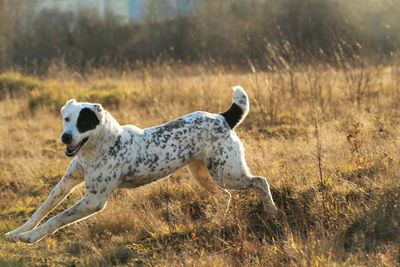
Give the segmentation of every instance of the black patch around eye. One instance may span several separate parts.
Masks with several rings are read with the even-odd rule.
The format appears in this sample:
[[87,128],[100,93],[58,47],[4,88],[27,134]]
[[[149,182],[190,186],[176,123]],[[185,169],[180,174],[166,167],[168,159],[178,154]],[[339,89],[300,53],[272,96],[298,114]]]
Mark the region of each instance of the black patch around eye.
[[81,133],[85,132],[89,130],[93,130],[99,123],[100,122],[96,115],[93,111],[88,108],[83,108],[80,112],[77,122],[77,127],[79,132]]

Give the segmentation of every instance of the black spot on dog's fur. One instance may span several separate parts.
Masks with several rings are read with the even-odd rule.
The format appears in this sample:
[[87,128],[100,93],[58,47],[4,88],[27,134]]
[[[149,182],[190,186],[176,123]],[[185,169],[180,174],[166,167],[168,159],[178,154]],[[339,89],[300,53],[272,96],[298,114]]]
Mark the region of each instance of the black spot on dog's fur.
[[95,113],[95,112],[88,108],[83,108],[80,112],[77,122],[77,126],[79,133],[83,133],[87,131],[95,129],[96,127],[99,123],[100,122]]
[[231,107],[225,112],[224,113],[220,113],[225,119],[231,129],[233,129],[240,120],[242,117],[244,112],[243,111],[236,103],[233,103]]
[[118,153],[121,149],[122,147],[121,136],[119,136],[112,147],[110,147],[109,151],[109,155],[115,157],[116,157]]

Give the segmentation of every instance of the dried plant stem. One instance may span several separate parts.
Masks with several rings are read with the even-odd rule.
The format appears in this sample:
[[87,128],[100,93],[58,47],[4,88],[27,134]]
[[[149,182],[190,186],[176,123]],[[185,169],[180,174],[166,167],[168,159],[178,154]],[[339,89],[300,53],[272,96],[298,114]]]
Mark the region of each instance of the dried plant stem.
[[318,168],[320,181],[320,185],[323,186],[324,184],[323,174],[322,165],[322,139],[321,128],[319,120],[319,116],[316,108],[314,106],[314,125],[316,141],[316,150],[317,154]]

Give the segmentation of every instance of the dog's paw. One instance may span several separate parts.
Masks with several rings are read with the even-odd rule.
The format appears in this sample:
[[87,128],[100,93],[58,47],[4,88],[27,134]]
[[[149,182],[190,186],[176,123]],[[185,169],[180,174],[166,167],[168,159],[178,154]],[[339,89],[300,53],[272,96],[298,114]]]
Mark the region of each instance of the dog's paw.
[[9,232],[4,235],[6,241],[11,242],[16,242],[20,239],[18,239],[19,232],[16,231],[18,230],[14,230]]
[[4,235],[6,241],[11,242],[15,242],[19,241],[27,243],[32,243],[36,242],[40,240],[40,237],[37,231],[33,230],[23,233],[22,234],[20,229],[15,229],[17,230],[11,231],[9,232]]
[[25,233],[23,233],[17,236],[17,239],[22,242],[27,243],[34,243],[38,241],[39,239],[39,238],[35,230],[30,231]]

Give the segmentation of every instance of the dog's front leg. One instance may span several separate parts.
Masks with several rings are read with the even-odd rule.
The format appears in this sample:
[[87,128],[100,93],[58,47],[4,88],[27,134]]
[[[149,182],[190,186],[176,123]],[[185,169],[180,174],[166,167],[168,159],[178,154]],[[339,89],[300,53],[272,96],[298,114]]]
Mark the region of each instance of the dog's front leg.
[[34,229],[28,232],[21,234],[17,237],[20,241],[30,243],[36,242],[40,240],[44,237],[55,232],[55,231],[72,223],[79,221],[88,217],[103,209],[105,206],[108,199],[105,194],[102,196],[89,193],[84,196],[80,201],[73,206],[59,214],[49,219],[48,221]]
[[6,240],[11,241],[16,241],[19,234],[26,232],[36,227],[44,217],[60,203],[72,190],[75,187],[83,181],[83,170],[79,163],[78,163],[77,159],[73,159],[71,162],[64,176],[61,180],[55,187],[50,194],[46,200],[32,216],[28,220],[26,223],[17,229],[7,233],[5,235]]

